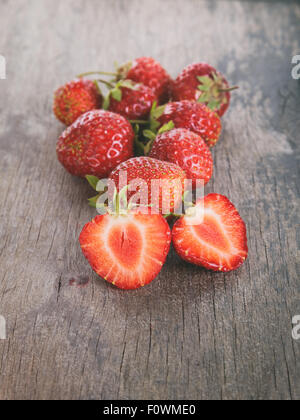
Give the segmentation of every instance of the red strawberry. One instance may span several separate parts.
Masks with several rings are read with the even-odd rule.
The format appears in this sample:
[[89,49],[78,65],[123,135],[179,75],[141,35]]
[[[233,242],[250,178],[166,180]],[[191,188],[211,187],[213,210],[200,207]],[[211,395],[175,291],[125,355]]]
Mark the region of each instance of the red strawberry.
[[184,129],[175,129],[159,135],[155,140],[149,156],[150,157],[165,161],[171,162],[178,165],[185,171],[187,178],[194,181],[194,187],[196,187],[196,180],[204,180],[204,184],[208,184],[213,172],[213,160],[209,148],[201,137],[191,131]]
[[56,117],[63,123],[68,126],[72,124],[81,115],[91,110],[101,108],[102,104],[102,96],[96,85],[92,81],[84,79],[77,79],[58,89],[55,93],[53,110]]
[[180,257],[188,262],[216,271],[228,272],[239,268],[244,262],[248,256],[247,237],[246,227],[238,212],[232,203],[224,196],[216,194],[211,194],[198,201],[196,206],[187,210],[187,214],[177,221],[173,229],[173,242],[176,250]]
[[191,64],[183,70],[172,85],[172,96],[174,101],[191,100],[206,104],[211,109],[218,113],[220,117],[224,115],[230,104],[231,95],[230,92],[238,87],[230,88],[228,83],[224,76],[211,66],[204,63]]
[[[138,192],[143,193],[147,202],[138,203],[144,205],[152,205],[153,212],[158,212],[166,214],[173,213],[181,202],[184,189],[184,182],[186,178],[185,172],[177,165],[167,162],[162,162],[158,160],[147,157],[134,158],[122,163],[110,174],[110,179],[114,181],[115,185],[118,190],[122,189],[125,185],[119,185],[120,177],[122,172],[127,174],[127,185],[136,180],[144,181],[144,185],[134,187],[132,191],[128,191],[128,201]],[[157,182],[162,181],[162,186],[157,185],[156,190],[154,185],[151,186],[151,181]]]
[[119,82],[115,88],[111,92],[109,98],[109,105],[108,109],[111,111],[119,114],[130,120],[148,119],[150,113],[154,102],[158,100],[153,90],[146,86],[141,84],[135,84],[130,81],[125,81],[123,82]]
[[208,146],[213,147],[219,139],[221,133],[222,127],[221,121],[217,114],[216,114],[204,105],[195,102],[185,101],[169,103],[164,107],[161,107],[161,112],[159,108],[154,111],[156,115],[160,115],[157,119],[160,127],[172,121],[174,124],[175,128],[184,128],[194,132],[200,136],[207,144]]
[[99,110],[95,110],[87,113],[78,118],[73,125],[67,128],[59,139],[57,145],[57,152],[58,158],[61,163],[71,174],[83,177],[87,175],[94,175],[100,178],[107,177],[114,168],[124,161],[132,157],[133,153],[134,132],[130,124],[124,117],[107,111]]
[[159,103],[165,103],[169,100],[172,80],[166,70],[157,61],[152,58],[148,57],[137,58],[133,63],[129,63],[119,69],[120,78],[129,79],[137,83],[141,83],[151,88],[159,99]]
[[86,225],[81,233],[79,240],[83,253],[96,273],[107,281],[122,289],[128,290],[142,287],[148,284],[154,280],[160,272],[164,264],[170,248],[171,236],[170,228],[164,218],[160,215],[138,214],[130,214],[119,216],[107,214],[102,216],[98,216],[91,222]]

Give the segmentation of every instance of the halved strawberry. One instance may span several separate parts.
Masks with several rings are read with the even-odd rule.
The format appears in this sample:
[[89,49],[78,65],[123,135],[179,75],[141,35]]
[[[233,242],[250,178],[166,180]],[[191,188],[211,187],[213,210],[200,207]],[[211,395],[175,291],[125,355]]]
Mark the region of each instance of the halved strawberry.
[[152,282],[157,276],[161,270],[164,264],[170,248],[171,234],[168,224],[164,218],[160,215],[140,214],[137,211],[123,215],[115,215],[107,214],[102,216],[98,216],[84,227],[79,239],[83,253],[96,273],[107,281],[111,283],[119,288],[127,290],[140,288]]
[[173,241],[175,249],[181,258],[188,262],[216,271],[228,272],[239,268],[245,261],[248,255],[247,238],[246,226],[233,204],[224,196],[217,194],[211,194],[197,202],[195,208],[190,208],[187,212],[187,214],[177,221],[173,229]]

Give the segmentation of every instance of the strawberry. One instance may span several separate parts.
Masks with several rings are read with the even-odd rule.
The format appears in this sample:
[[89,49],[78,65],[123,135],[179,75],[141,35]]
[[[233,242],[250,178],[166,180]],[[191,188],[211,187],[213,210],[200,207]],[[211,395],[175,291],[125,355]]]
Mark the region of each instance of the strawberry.
[[95,83],[89,80],[83,79],[77,79],[58,89],[55,93],[53,111],[58,120],[68,126],[72,124],[81,115],[91,110],[101,108],[103,99],[101,94]]
[[94,175],[103,178],[108,176],[112,170],[122,162],[132,157],[133,153],[134,132],[130,124],[124,117],[107,111],[99,110],[95,110],[87,113],[78,118],[71,126],[66,129],[59,139],[57,145],[57,152],[58,158],[61,163],[71,174],[83,177],[87,175]]
[[[173,213],[181,202],[183,193],[186,176],[185,172],[178,166],[172,163],[166,162],[162,162],[158,160],[147,157],[137,157],[122,163],[111,173],[109,179],[114,181],[116,187],[119,191],[125,185],[118,185],[123,182],[120,180],[122,172],[127,174],[127,185],[137,180],[143,181],[143,185],[133,185],[132,191],[128,190],[128,201],[140,192],[142,203],[143,206],[152,205],[152,211],[166,214]],[[162,184],[155,187],[154,183],[160,181]]]
[[175,129],[158,135],[153,144],[149,157],[173,163],[181,167],[185,171],[187,178],[194,181],[193,185],[196,189],[196,180],[204,180],[204,184],[208,184],[213,172],[213,159],[209,148],[201,137],[191,131],[184,129]]
[[166,70],[157,61],[152,58],[148,57],[142,57],[137,59],[133,63],[128,63],[123,66],[118,70],[119,78],[132,80],[137,83],[141,83],[147,86],[152,89],[155,94],[158,98],[160,103],[165,103],[169,100],[172,80]]
[[80,235],[79,241],[84,255],[87,259],[93,269],[98,275],[119,288],[126,290],[137,289],[151,283],[157,276],[160,272],[164,264],[170,248],[171,234],[168,224],[164,218],[160,215],[140,214],[137,212],[129,212],[128,214],[116,215],[106,214],[101,216],[97,216],[93,221],[85,225]]
[[176,222],[173,229],[173,244],[179,256],[186,261],[215,271],[228,272],[239,268],[245,261],[248,255],[247,238],[246,226],[233,204],[224,196],[216,194],[211,194],[197,202],[196,206],[188,209],[187,214]]
[[230,92],[238,87],[230,87],[224,76],[213,67],[204,63],[191,64],[183,70],[174,82],[172,86],[172,97],[174,101],[190,100],[206,104],[209,108],[218,113],[220,117],[224,115],[230,104],[231,95]]
[[136,84],[131,81],[121,81],[112,89],[105,103],[105,107],[111,111],[119,114],[130,120],[146,119],[149,117],[153,104],[158,99],[152,89],[142,84]]
[[184,128],[194,132],[200,136],[205,141],[209,147],[213,147],[219,139],[221,133],[222,127],[221,121],[217,114],[207,108],[204,104],[188,101],[183,101],[179,102],[174,102],[158,108],[152,111],[152,119],[156,118],[158,127],[162,127],[171,122],[173,123],[173,127],[178,128]]

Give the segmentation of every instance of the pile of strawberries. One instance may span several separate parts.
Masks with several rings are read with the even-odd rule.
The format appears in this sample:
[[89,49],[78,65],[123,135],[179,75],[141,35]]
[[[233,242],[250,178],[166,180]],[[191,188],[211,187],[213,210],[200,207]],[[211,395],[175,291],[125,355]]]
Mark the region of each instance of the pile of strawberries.
[[[99,194],[89,202],[95,206],[103,192],[99,186],[101,179],[108,179],[115,182],[116,188],[112,201],[114,206],[105,205],[105,214],[99,215],[83,228],[79,240],[83,253],[96,273],[109,282],[122,289],[136,289],[150,283],[160,272],[164,264],[172,242],[177,253],[183,260],[215,271],[226,272],[238,269],[244,262],[248,255],[246,226],[233,204],[223,195],[211,194],[194,202],[185,203],[185,214],[176,216],[176,210],[183,200],[182,193],[186,180],[191,180],[192,190],[200,179],[206,185],[213,175],[213,158],[210,150],[219,140],[222,128],[221,118],[230,106],[231,93],[236,87],[231,88],[222,74],[207,64],[201,63],[187,66],[174,81],[155,59],[143,57],[122,66],[114,72],[94,72],[81,75],[75,80],[58,89],[55,94],[54,113],[61,122],[68,126],[59,139],[57,145],[57,158],[69,173],[86,178]],[[134,193],[127,187],[137,179],[142,179],[146,184],[149,204],[147,208],[132,203]],[[171,189],[169,196],[160,192],[159,200],[154,203],[151,187],[153,180],[178,181]],[[119,186],[120,175],[126,170],[128,186]],[[169,204],[170,212],[164,213],[165,204]],[[171,232],[169,223],[176,219]],[[107,93],[103,94],[103,86]]]

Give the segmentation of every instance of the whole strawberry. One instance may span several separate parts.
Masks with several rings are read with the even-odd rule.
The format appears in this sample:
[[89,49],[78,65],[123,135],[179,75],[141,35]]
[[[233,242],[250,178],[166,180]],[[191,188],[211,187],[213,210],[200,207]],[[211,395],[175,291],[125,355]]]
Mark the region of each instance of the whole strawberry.
[[227,197],[217,194],[210,194],[204,198],[199,200],[194,207],[189,208],[186,215],[180,218],[175,224],[173,230],[173,242],[175,249],[180,257],[184,260],[193,264],[201,266],[214,271],[227,272],[238,269],[244,263],[248,256],[247,233],[245,224],[237,210]]
[[172,122],[175,128],[184,128],[194,132],[200,136],[206,143],[209,147],[213,147],[218,142],[222,128],[221,120],[216,113],[212,111],[203,104],[189,101],[183,101],[179,102],[168,103],[165,107],[160,107],[153,111],[154,117],[156,120],[158,127],[161,127]]
[[185,172],[188,179],[193,180],[193,187],[196,188],[196,180],[203,180],[206,185],[211,178],[213,171],[213,160],[209,148],[201,137],[191,131],[184,129],[174,129],[157,136],[152,147],[149,157],[173,163],[181,167]]
[[108,98],[105,102],[105,108],[107,108],[111,111],[119,114],[130,120],[135,120],[146,119],[149,117],[153,104],[158,99],[152,89],[142,84],[137,84],[131,81],[125,81],[123,82],[119,82],[111,91]]
[[107,111],[99,110],[94,110],[83,115],[74,122],[71,126],[67,128],[59,139],[57,145],[57,151],[58,159],[68,172],[74,175],[83,177],[87,175],[93,175],[102,178],[107,177],[114,168],[120,164],[133,156],[133,151],[134,133],[130,124],[124,117]]
[[218,113],[220,117],[224,115],[230,104],[231,96],[230,92],[235,89],[237,89],[237,87],[230,88],[228,83],[224,76],[213,67],[205,63],[196,63],[188,66],[182,71],[172,85],[172,97],[174,101],[190,100],[205,104],[212,110]]
[[147,157],[136,157],[120,164],[111,174],[109,179],[114,181],[115,186],[119,191],[126,185],[122,185],[123,180],[120,178],[126,174],[127,185],[131,184],[133,188],[128,190],[128,200],[136,198],[136,194],[139,194],[139,200],[135,203],[144,206],[150,205],[151,209],[154,213],[158,212],[164,214],[173,213],[181,202],[184,189],[184,184],[186,177],[185,172],[178,166],[168,162],[164,162]]
[[53,111],[58,120],[68,126],[72,124],[81,115],[91,110],[101,108],[103,99],[101,94],[95,83],[86,79],[77,79],[59,88],[54,95],[54,100]]
[[150,57],[141,57],[132,62],[127,64],[120,68],[118,72],[120,78],[124,79],[128,79],[133,81],[137,83],[141,83],[151,88],[159,100],[160,104],[166,103],[170,98],[172,79],[164,68],[157,61]]

